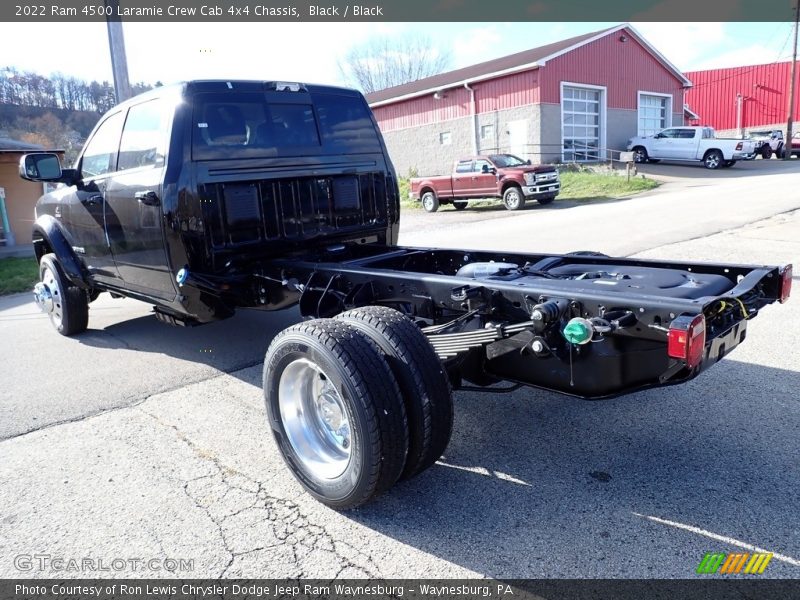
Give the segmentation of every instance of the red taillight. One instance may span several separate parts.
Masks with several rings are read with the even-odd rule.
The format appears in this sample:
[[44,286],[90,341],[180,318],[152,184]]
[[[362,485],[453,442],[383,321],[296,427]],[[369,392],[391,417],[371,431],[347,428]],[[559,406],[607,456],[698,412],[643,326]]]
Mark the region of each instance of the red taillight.
[[788,265],[784,266],[780,273],[781,275],[781,284],[779,300],[780,303],[784,303],[788,300],[791,291],[793,270],[792,265]]
[[671,322],[668,334],[668,355],[673,358],[684,360],[688,368],[692,369],[702,362],[705,346],[705,319],[702,314],[694,316],[680,316]]
[[743,148],[743,143],[741,142],[739,142],[736,147],[737,152],[738,151],[741,151]]

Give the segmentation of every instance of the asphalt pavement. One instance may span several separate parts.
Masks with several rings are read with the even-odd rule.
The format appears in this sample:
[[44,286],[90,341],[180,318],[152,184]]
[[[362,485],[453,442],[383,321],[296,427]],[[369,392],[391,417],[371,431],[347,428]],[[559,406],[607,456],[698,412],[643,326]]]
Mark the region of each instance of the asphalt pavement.
[[630,255],[664,245],[718,233],[800,207],[800,161],[757,160],[738,163],[730,168],[713,171],[703,168],[700,163],[666,163],[638,165],[639,175],[667,182],[662,186],[637,196],[635,202],[625,198],[596,201],[557,200],[546,207],[532,201],[521,211],[508,211],[500,204],[457,211],[449,207],[433,214],[417,209],[404,213],[399,242],[404,245],[552,253],[593,250],[613,255]]
[[[800,433],[800,301],[766,307],[750,325],[746,342],[702,376],[685,385],[646,391],[611,400],[587,402],[529,388],[510,394],[457,393],[454,437],[440,463],[360,509],[340,514],[312,500],[291,477],[278,456],[266,426],[260,386],[262,356],[273,334],[299,318],[295,310],[272,314],[244,310],[229,321],[192,329],[170,328],[157,322],[145,304],[103,296],[90,306],[90,331],[74,338],[61,338],[24,295],[0,298],[0,365],[0,577],[109,575],[105,572],[42,571],[24,558],[37,555],[111,562],[120,556],[191,561],[181,576],[302,577],[692,577],[705,552],[759,548],[775,554],[764,576],[800,578],[800,508],[797,440]],[[717,179],[685,177],[633,199],[539,209],[450,225],[447,212],[405,215],[400,243],[552,251],[588,249],[666,259],[800,265],[800,175],[795,168],[741,177],[734,166]],[[128,564],[114,576],[167,576],[170,572],[138,569]]]

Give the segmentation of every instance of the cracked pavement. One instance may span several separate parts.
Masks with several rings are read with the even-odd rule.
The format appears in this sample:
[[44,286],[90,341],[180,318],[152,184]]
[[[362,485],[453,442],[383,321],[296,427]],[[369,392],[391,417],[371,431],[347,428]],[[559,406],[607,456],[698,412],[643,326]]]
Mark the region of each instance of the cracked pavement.
[[[795,279],[795,297],[787,304],[767,307],[750,326],[746,343],[696,380],[681,386],[651,390],[612,400],[586,402],[533,389],[508,394],[457,393],[454,436],[439,464],[358,510],[339,514],[306,495],[283,465],[267,429],[260,386],[262,356],[273,334],[298,318],[293,310],[272,315],[243,311],[230,321],[193,329],[169,328],[157,322],[144,304],[101,296],[90,311],[90,331],[71,340],[57,335],[24,295],[0,299],[3,381],[0,391],[0,577],[166,577],[173,573],[129,569],[106,572],[22,571],[15,565],[14,556],[42,554],[66,558],[166,558],[194,560],[194,571],[177,576],[262,578],[439,577],[691,577],[705,551],[735,551],[739,547],[663,523],[678,522],[800,560],[797,441],[800,430],[800,349],[800,300]],[[677,240],[639,254],[649,258],[800,264],[800,211],[786,212],[781,200],[772,217],[691,240]],[[775,559],[766,573],[773,577],[800,577],[800,564]],[[608,206],[645,211],[648,196]]]
[[[0,577],[19,576],[10,559],[19,554],[45,553],[63,557],[122,557],[194,559],[192,576],[213,577],[337,578],[402,576],[403,561],[382,562],[396,554],[429,564],[430,557],[395,542],[384,549],[363,526],[322,506],[304,494],[284,468],[266,429],[259,387],[261,368],[257,366],[186,386],[180,390],[153,395],[139,404],[23,435],[0,443],[0,557]],[[468,570],[454,569],[443,561],[432,561],[433,574],[468,574]],[[139,577],[166,576],[170,573],[126,572],[117,575]],[[25,486],[20,486],[20,474],[25,473]]]

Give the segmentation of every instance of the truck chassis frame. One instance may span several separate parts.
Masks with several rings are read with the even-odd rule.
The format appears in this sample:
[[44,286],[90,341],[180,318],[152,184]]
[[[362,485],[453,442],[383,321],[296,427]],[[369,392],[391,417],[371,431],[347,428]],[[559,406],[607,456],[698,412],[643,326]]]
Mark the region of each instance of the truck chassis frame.
[[[303,317],[329,318],[349,309],[375,304],[395,308],[419,324],[446,369],[454,387],[463,387],[465,381],[484,387],[504,380],[590,399],[610,397],[645,388],[684,382],[719,360],[745,339],[747,321],[780,295],[782,276],[781,268],[738,265],[717,265],[613,258],[591,252],[552,255],[341,244],[312,254],[272,260],[256,268],[248,283],[251,307],[285,307],[298,302]],[[728,278],[733,286],[724,295],[727,302],[714,295],[686,298],[607,291],[589,281],[547,276],[555,266],[598,270],[623,267],[676,270]],[[707,329],[704,360],[689,368],[684,361],[667,356],[669,326],[677,317],[704,315]],[[477,278],[456,275],[461,268],[475,262],[523,265],[531,277],[514,274]],[[565,340],[564,329],[571,319],[584,319],[593,325],[591,343],[577,344]]]

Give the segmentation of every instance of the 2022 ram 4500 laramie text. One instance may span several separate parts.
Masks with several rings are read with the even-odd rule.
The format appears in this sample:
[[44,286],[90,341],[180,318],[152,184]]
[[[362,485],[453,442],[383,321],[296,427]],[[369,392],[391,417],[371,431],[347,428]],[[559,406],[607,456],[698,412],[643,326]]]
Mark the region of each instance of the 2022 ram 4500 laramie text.
[[397,247],[399,216],[398,181],[373,117],[361,93],[344,89],[282,82],[197,81],[151,91],[116,106],[101,119],[72,169],[62,169],[56,154],[26,154],[19,167],[23,179],[64,183],[38,200],[33,240],[42,276],[34,291],[36,301],[62,335],[79,334],[87,328],[88,306],[102,291],[154,304],[156,317],[172,324],[199,324],[230,317],[238,307],[277,310],[297,304],[303,316],[314,318],[285,329],[273,339],[264,359],[263,386],[269,425],[286,464],[306,489],[325,504],[342,509],[356,506],[434,464],[448,444],[453,421],[452,389],[480,389],[505,380],[592,399],[690,380],[743,342],[748,324],[766,304],[788,299],[792,267],[674,263],[610,257],[589,251],[558,255]]

